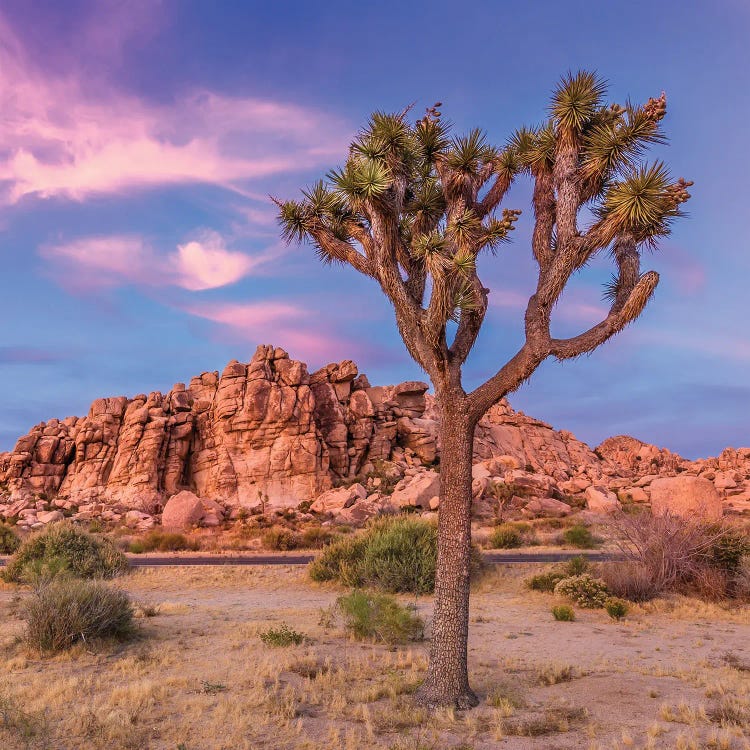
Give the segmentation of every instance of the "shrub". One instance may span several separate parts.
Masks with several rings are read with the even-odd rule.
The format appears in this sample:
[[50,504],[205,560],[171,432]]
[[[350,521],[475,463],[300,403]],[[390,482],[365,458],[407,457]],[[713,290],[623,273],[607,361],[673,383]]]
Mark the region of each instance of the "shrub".
[[79,641],[85,642],[97,638],[112,638],[123,640],[131,636],[134,631],[132,606],[127,594],[98,581],[90,581],[71,579],[59,579],[38,588],[25,603],[23,616],[27,624],[25,639],[29,646],[43,652],[54,652],[66,649]]
[[571,622],[575,620],[574,610],[568,605],[553,606],[551,611],[553,616],[556,621],[562,621]]
[[608,593],[606,584],[603,580],[593,577],[587,573],[568,577],[558,582],[554,590],[555,594],[569,598],[584,608],[600,608],[604,606]]
[[742,559],[732,581],[733,591],[734,595],[743,599],[750,599],[750,555],[746,555]]
[[383,594],[354,591],[347,595],[339,597],[336,605],[345,618],[345,627],[358,639],[373,639],[382,643],[392,644],[421,639],[424,633],[424,623],[416,613],[413,606],[403,606],[393,597]]
[[278,526],[274,526],[264,532],[261,538],[264,548],[279,551],[287,551],[295,549],[300,546],[300,539],[295,533],[288,529]]
[[591,549],[597,546],[597,541],[591,532],[587,527],[577,523],[576,525],[564,530],[562,534],[563,541],[567,544],[580,549]]
[[601,577],[605,582],[609,591],[615,596],[634,602],[648,601],[658,595],[659,591],[654,581],[650,570],[643,564],[632,561],[627,561],[619,563],[611,563],[600,566],[599,571]]
[[709,531],[718,532],[718,537],[714,538],[708,553],[712,564],[731,575],[737,572],[744,556],[750,554],[750,541],[747,536],[735,528],[729,527],[722,529],[718,527],[709,527]]
[[195,540],[190,540],[180,533],[166,532],[156,529],[149,532],[145,537],[131,542],[128,548],[130,552],[138,554],[146,552],[159,551],[163,552],[172,551],[199,550],[201,545]]
[[[349,539],[343,539],[326,547],[321,555],[310,566],[310,576],[316,581],[337,580],[347,585],[357,587],[365,585],[376,587],[390,593],[407,592],[423,594],[433,591],[437,553],[437,531],[435,525],[417,518],[399,516],[374,520],[362,535]],[[482,564],[475,550],[474,559],[474,570]]]
[[19,582],[41,570],[56,571],[60,572],[64,569],[69,575],[80,578],[111,578],[121,574],[129,567],[125,557],[109,539],[95,537],[67,523],[55,523],[24,541],[3,572],[3,578],[10,582]]
[[510,524],[505,523],[495,527],[492,532],[488,540],[489,547],[496,549],[511,549],[521,547],[523,543],[522,535],[517,528]]
[[608,597],[604,603],[604,607],[608,615],[613,619],[619,621],[627,615],[629,609],[627,603],[622,599],[615,597]]
[[588,561],[582,554],[572,558],[564,564],[555,566],[551,569],[539,574],[529,577],[525,582],[528,587],[533,590],[545,592],[553,592],[557,584],[565,578],[572,576],[576,576],[586,572],[589,567]]
[[21,543],[20,539],[10,526],[0,523],[0,554],[12,554],[17,551]]
[[299,540],[299,546],[309,549],[318,549],[323,547],[330,543],[334,539],[336,535],[331,529],[320,526],[312,526],[307,528],[303,531]]
[[259,637],[264,644],[276,647],[285,647],[293,645],[301,645],[305,640],[305,636],[301,633],[289,627],[286,623],[282,623],[278,628],[270,628],[267,630],[259,633]]
[[617,543],[631,567],[630,571],[642,578],[639,588],[648,588],[649,597],[668,591],[695,593],[708,598],[718,598],[727,594],[730,577],[740,564],[742,553],[747,541],[736,529],[718,524],[707,525],[699,520],[684,519],[670,514],[659,516],[644,513],[636,516],[618,515],[611,522],[618,538]]

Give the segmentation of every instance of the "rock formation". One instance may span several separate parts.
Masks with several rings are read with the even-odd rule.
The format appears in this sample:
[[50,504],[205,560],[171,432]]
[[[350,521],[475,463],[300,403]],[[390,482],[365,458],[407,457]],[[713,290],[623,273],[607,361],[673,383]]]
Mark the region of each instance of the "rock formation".
[[[361,521],[387,507],[409,506],[435,511],[439,502],[439,416],[425,383],[414,381],[392,386],[372,386],[352,361],[331,364],[314,373],[280,349],[261,345],[249,363],[230,362],[222,373],[204,373],[166,393],[96,399],[85,417],[43,422],[19,439],[13,451],[0,454],[0,517],[16,518],[21,526],[37,527],[63,513],[83,520],[98,517],[141,529],[149,529],[170,498],[187,492],[202,503],[199,523],[218,526],[226,514],[312,505],[313,510]],[[620,502],[649,502],[651,481],[663,476],[698,476],[712,483],[727,510],[739,512],[750,508],[750,449],[726,449],[719,457],[694,462],[626,436],[610,438],[593,450],[566,431],[557,431],[502,402],[488,411],[476,430],[473,487],[476,514],[494,515],[501,505],[526,516],[566,514],[572,505],[602,512],[616,509]]]

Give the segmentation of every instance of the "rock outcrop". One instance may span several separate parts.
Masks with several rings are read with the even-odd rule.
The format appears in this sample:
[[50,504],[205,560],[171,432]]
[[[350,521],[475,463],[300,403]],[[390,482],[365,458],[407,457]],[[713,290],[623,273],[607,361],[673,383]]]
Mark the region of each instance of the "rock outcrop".
[[[16,518],[20,524],[35,529],[62,516],[119,521],[132,528],[149,529],[171,498],[193,498],[193,515],[176,525],[216,525],[244,509],[251,512],[294,507],[306,501],[313,511],[358,520],[408,505],[425,512],[439,507],[439,415],[425,382],[412,381],[392,386],[372,386],[351,360],[331,364],[313,373],[281,349],[261,345],[249,363],[230,362],[222,373],[207,372],[167,392],[95,400],[86,416],[43,422],[19,439],[13,451],[0,454],[0,517]],[[709,484],[727,512],[750,511],[750,449],[727,449],[716,458],[694,461],[626,436],[610,437],[594,450],[570,434],[514,410],[504,401],[491,408],[477,426],[474,449],[473,496],[476,516],[495,516],[500,508],[523,516],[567,514],[573,506],[599,512],[613,511],[623,502],[649,502],[662,477],[699,478]]]

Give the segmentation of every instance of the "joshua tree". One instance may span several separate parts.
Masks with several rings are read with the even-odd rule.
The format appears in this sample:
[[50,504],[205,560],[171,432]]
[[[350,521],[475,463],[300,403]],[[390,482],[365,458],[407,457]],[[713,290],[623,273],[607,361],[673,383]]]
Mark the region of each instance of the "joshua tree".
[[[283,235],[288,242],[311,241],[322,261],[347,264],[376,281],[393,306],[398,329],[410,354],[431,379],[441,415],[441,485],[438,529],[439,541],[429,672],[417,698],[424,704],[469,707],[478,702],[468,682],[467,661],[473,438],[476,424],[488,408],[519,387],[547,357],[566,360],[594,350],[638,317],[658,286],[658,273],[640,269],[641,251],[668,234],[692,183],[671,179],[663,163],[645,164],[641,161],[648,144],[663,142],[659,126],[667,108],[664,94],[641,105],[604,104],[605,85],[595,74],[583,72],[565,75],[552,94],[549,119],[537,128],[520,128],[503,148],[492,147],[478,129],[452,139],[437,104],[411,125],[408,110],[398,114],[375,113],[351,145],[347,163],[303,193],[302,201],[277,202]],[[462,386],[462,367],[475,342],[486,313],[489,293],[477,274],[477,256],[486,251],[495,254],[522,212],[499,207],[513,179],[525,173],[532,177],[534,225],[531,247],[538,269],[538,282],[525,310],[525,343],[491,378],[468,394]],[[554,338],[550,331],[551,314],[571,276],[597,254],[607,252],[616,270],[605,292],[611,306],[605,320],[571,338]],[[587,208],[587,227],[578,226],[579,212]]]

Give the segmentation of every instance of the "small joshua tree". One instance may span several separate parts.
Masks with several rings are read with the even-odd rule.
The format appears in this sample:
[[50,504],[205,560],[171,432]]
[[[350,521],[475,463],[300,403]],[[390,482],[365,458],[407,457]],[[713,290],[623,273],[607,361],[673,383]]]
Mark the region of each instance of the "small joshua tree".
[[[412,125],[407,111],[397,114],[376,113],[352,143],[346,164],[303,193],[302,201],[277,201],[283,236],[289,242],[311,241],[323,261],[343,263],[374,279],[393,305],[398,328],[409,353],[431,379],[441,415],[441,485],[437,573],[429,669],[418,697],[425,705],[473,706],[478,702],[468,682],[467,661],[473,436],[476,424],[488,408],[519,387],[547,357],[566,360],[593,351],[640,315],[658,285],[658,273],[640,271],[641,251],[668,234],[692,183],[671,179],[663,163],[646,165],[641,160],[648,145],[663,142],[659,125],[666,112],[665,95],[640,105],[604,104],[605,85],[595,74],[582,72],[565,76],[553,92],[549,119],[538,128],[520,128],[503,148],[491,147],[480,130],[452,138],[437,104]],[[524,345],[487,381],[468,394],[462,386],[462,367],[473,347],[485,317],[489,293],[477,274],[477,258],[485,252],[495,253],[511,231],[521,211],[499,207],[514,178],[525,173],[532,177],[534,225],[531,247],[538,269],[538,283],[526,307]],[[611,306],[604,320],[576,336],[555,339],[550,332],[551,314],[569,279],[595,255],[607,252],[616,270],[605,292]],[[584,207],[592,218],[584,229],[577,221]]]

